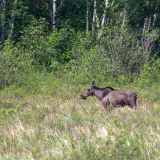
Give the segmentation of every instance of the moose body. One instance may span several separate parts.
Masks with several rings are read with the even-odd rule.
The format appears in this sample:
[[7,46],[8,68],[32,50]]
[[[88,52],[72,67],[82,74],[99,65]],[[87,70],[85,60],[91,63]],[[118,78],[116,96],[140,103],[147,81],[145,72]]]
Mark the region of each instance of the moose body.
[[110,105],[113,105],[115,107],[119,107],[119,106],[123,107],[127,105],[131,108],[135,108],[135,110],[137,106],[136,103],[137,96],[136,93],[133,92],[128,90],[115,90],[111,92],[110,92],[106,95],[101,98],[101,100],[103,104],[103,105],[105,108]]
[[127,105],[131,108],[135,108],[136,110],[137,106],[136,104],[137,98],[137,94],[135,92],[128,90],[118,90],[111,88],[113,87],[100,88],[95,85],[96,84],[92,82],[92,84],[91,88],[87,90],[88,91],[82,94],[81,93],[81,98],[84,99],[85,99],[90,96],[95,96],[100,99],[105,109],[107,109],[111,104],[114,107],[123,107]]

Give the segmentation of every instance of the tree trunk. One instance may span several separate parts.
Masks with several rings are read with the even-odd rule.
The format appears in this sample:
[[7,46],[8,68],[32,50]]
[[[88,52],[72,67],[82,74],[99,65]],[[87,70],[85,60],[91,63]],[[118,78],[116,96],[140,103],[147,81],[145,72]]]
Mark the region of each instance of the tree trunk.
[[155,12],[153,19],[153,27],[155,27],[156,22],[157,18],[157,14]]
[[108,8],[109,0],[105,0],[105,6],[102,18],[101,27],[101,29],[98,34],[98,37],[101,38],[103,31],[103,29],[107,27],[108,15],[107,16],[108,12]]
[[76,0],[72,0],[72,16],[75,17],[76,16],[76,12],[77,8]]
[[13,8],[11,17],[10,28],[10,32],[8,38],[11,39],[12,39],[12,38],[14,31],[15,20],[17,7],[18,0],[15,0],[13,6]]
[[109,1],[110,0],[105,0],[105,6],[103,15],[101,25],[102,28],[105,28],[107,25],[107,21],[108,19],[107,14],[108,10],[107,12]]
[[52,28],[55,29],[57,28],[57,18],[56,20],[57,16],[56,18],[57,13],[56,2],[56,0],[53,0],[52,5]]
[[88,34],[89,30],[89,4],[88,0],[87,1],[87,5],[86,18],[86,31]]
[[125,18],[127,18],[126,13],[127,15],[125,8],[122,13],[122,18],[123,18],[121,27],[122,31],[124,27],[127,19]]
[[95,35],[96,33],[96,29],[99,28],[99,20],[97,14],[97,4],[96,0],[94,0],[94,9],[93,13],[92,26],[92,34]]
[[5,19],[6,5],[6,0],[1,0],[0,5],[2,9],[1,18],[0,31],[0,43],[3,43],[5,38],[5,26],[4,28],[5,23]]

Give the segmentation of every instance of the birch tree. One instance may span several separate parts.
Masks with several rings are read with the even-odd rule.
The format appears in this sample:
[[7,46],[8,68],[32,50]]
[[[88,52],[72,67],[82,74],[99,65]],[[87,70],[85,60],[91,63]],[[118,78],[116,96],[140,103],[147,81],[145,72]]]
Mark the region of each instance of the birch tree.
[[94,8],[93,13],[92,26],[92,34],[95,35],[97,27],[98,29],[99,27],[99,21],[97,13],[97,2],[98,1],[94,0]]
[[65,0],[61,0],[59,4],[58,5],[57,7],[57,0],[53,0],[52,3],[52,28],[55,29],[57,28],[57,15],[62,8]]
[[86,31],[88,34],[89,30],[89,4],[88,0],[86,2],[87,6],[86,13]]
[[57,28],[57,16],[56,18],[57,14],[56,1],[57,0],[53,0],[52,5],[52,27],[53,29]]
[[101,29],[98,34],[99,39],[102,35],[103,29],[107,27],[107,23],[109,22],[107,22],[109,17],[108,17],[107,13],[108,15],[108,10],[109,0],[105,0],[104,3],[105,1],[105,5],[102,18],[101,25]]
[[102,18],[101,27],[104,28],[107,26],[107,22],[108,18],[107,14],[108,12],[108,8],[109,0],[105,0],[105,5],[104,12]]
[[1,11],[1,18],[0,31],[0,43],[4,42],[5,30],[5,26],[4,28],[5,23],[5,19],[6,5],[6,0],[2,0],[0,1]]
[[12,16],[11,14],[10,28],[10,32],[8,38],[11,39],[12,39],[13,33],[14,32],[15,20],[17,10],[17,6],[18,0],[15,0],[13,5]]

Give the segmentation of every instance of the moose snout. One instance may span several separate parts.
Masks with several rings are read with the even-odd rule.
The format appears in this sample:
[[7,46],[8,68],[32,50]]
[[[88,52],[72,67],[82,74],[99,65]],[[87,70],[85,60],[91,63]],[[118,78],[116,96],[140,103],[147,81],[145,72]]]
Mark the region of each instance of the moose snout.
[[86,98],[86,96],[82,95],[80,95],[80,98],[85,100]]

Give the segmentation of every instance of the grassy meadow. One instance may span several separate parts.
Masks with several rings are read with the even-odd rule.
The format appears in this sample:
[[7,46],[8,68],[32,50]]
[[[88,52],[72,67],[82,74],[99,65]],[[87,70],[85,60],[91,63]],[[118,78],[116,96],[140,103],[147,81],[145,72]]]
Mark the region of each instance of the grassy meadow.
[[[90,97],[86,101],[81,100],[79,96],[81,92],[85,91],[90,84],[82,85],[76,85],[68,83],[64,83],[64,80],[53,81],[51,80],[41,84],[36,81],[37,85],[30,86],[25,88],[9,87],[0,92],[0,159],[5,160],[34,160],[71,159],[75,160],[80,159],[89,160],[87,159],[96,160],[100,159],[119,160],[160,160],[160,102],[158,98],[158,92],[155,92],[157,98],[154,99],[155,95],[151,98],[150,94],[151,90],[143,88],[137,88],[131,85],[127,87],[134,90],[138,93],[138,110],[133,110],[127,107],[114,109],[110,112],[106,112],[98,99]],[[35,86],[37,92],[31,92]]]
[[[160,160],[160,4],[160,0],[145,0],[141,1],[129,0],[98,0],[49,0],[1,0],[0,3],[0,160]],[[138,96],[137,110],[131,109],[127,106],[123,108],[115,108],[110,111],[105,111],[100,101],[95,97],[89,97],[86,101],[80,98],[81,93],[87,90],[90,86],[94,79],[98,87],[105,87],[109,86],[118,89],[122,88],[132,90],[136,92]]]

